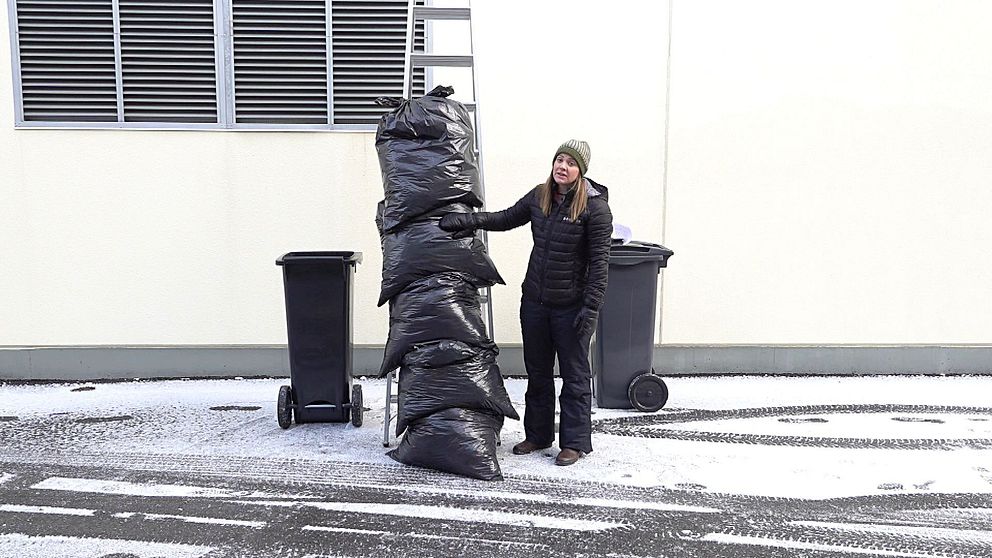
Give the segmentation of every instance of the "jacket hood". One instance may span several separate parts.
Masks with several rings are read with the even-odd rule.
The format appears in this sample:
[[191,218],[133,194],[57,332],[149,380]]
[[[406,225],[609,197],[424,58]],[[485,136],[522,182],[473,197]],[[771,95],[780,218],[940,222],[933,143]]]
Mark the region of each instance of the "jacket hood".
[[[608,190],[605,186],[587,178],[583,178],[583,182],[585,186],[588,198],[601,197],[603,201],[608,202]],[[571,187],[565,195],[565,198],[570,200],[574,195],[575,191],[575,187]],[[535,194],[542,185],[539,184],[534,190]]]
[[587,178],[584,178],[588,198],[589,197],[595,197],[602,196],[603,200],[608,202],[608,191],[607,187]]

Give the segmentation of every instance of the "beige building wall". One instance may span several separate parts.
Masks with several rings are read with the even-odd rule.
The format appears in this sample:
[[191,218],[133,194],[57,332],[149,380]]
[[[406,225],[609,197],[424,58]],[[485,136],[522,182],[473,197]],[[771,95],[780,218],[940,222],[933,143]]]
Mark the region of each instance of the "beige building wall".
[[992,202],[992,58],[992,4],[978,0],[892,0],[811,2],[703,0],[675,2],[673,19],[670,136],[666,240],[677,252],[665,282],[663,319],[665,343],[897,343],[987,343],[992,341],[992,261],[987,256],[992,234],[988,208]]
[[[671,77],[667,79],[669,3],[478,0],[474,3],[489,207],[501,210],[546,176],[555,146],[568,137],[585,138],[593,147],[589,176],[609,186],[615,221],[631,226],[637,239],[664,243],[677,252],[664,276],[661,342],[726,344],[983,343],[992,329],[992,298],[986,293],[992,266],[984,254],[992,235],[987,215],[992,156],[992,37],[984,29],[992,10],[983,0],[831,2],[675,0],[672,11]],[[357,250],[366,256],[356,275],[355,343],[380,345],[388,329],[385,309],[375,308],[382,260],[372,215],[382,192],[372,133],[14,129],[7,12],[0,19],[0,325],[0,345],[157,345],[268,344],[285,342],[281,273],[273,260],[291,250]],[[530,239],[527,229],[490,235],[491,252],[509,285],[493,289],[498,343],[518,344],[517,305]],[[666,90],[671,87],[670,117],[666,119]]]
[[[494,210],[508,208],[530,189],[548,177],[556,148],[569,137],[588,140],[592,153],[588,176],[608,187],[614,220],[630,227],[639,240],[662,242],[665,85],[667,39],[667,4],[630,1],[614,3],[585,0],[574,2],[489,1],[473,2],[478,23],[476,31],[480,60],[480,81],[488,206]],[[529,226],[512,231],[489,234],[490,249],[508,286],[493,289],[497,341],[520,343],[518,311],[521,285],[532,243]],[[631,8],[646,17],[630,18]]]
[[[376,308],[382,259],[373,214],[382,189],[373,133],[15,129],[5,11],[0,40],[3,49],[0,178],[2,191],[0,263],[0,345],[185,345],[285,343],[281,269],[273,263],[280,254],[296,250],[356,250],[365,255],[355,277],[354,342],[382,345],[388,326],[385,308]],[[569,137],[584,137],[594,146],[591,176],[614,188],[614,212],[648,240],[660,238],[664,86],[663,41],[658,41],[654,28],[666,30],[664,22],[635,22],[636,34],[625,31],[626,15],[599,2],[483,2],[475,2],[490,207],[505,208],[547,175],[555,147]],[[518,343],[517,304],[530,240],[527,230],[492,236],[492,253],[509,285],[494,289],[497,342]],[[651,50],[656,62],[642,68],[628,54]],[[566,45],[553,35],[556,28],[585,39]],[[516,40],[506,40],[511,27]]]

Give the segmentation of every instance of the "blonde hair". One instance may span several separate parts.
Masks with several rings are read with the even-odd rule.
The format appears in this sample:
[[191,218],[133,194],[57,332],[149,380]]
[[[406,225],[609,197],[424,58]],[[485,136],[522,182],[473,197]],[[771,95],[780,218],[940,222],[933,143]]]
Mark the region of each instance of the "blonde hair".
[[[575,190],[569,214],[570,220],[575,221],[586,210],[588,201],[588,196],[583,175],[580,172],[572,186]],[[538,187],[537,196],[537,200],[541,209],[545,216],[550,215],[554,193],[557,188],[557,184],[554,180],[553,175],[549,175],[548,179]]]

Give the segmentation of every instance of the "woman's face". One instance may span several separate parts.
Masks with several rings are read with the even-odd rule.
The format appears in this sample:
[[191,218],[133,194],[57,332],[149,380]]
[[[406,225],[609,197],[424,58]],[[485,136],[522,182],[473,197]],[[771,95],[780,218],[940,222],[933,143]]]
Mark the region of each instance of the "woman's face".
[[564,153],[559,153],[554,160],[553,164],[552,175],[555,182],[559,185],[569,185],[575,182],[579,174],[579,166],[573,157]]

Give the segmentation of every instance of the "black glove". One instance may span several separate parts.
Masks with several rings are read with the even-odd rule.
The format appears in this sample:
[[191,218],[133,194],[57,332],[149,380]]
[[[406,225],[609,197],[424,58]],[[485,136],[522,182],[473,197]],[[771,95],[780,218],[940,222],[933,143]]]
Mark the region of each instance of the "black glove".
[[598,311],[585,306],[583,306],[576,316],[573,324],[580,339],[581,339],[591,336],[592,332],[594,331],[598,314]]
[[468,237],[473,235],[477,226],[475,217],[475,213],[448,213],[442,217],[439,223],[440,228],[446,231],[453,232],[452,238],[456,239]]

